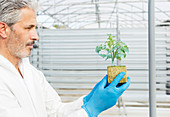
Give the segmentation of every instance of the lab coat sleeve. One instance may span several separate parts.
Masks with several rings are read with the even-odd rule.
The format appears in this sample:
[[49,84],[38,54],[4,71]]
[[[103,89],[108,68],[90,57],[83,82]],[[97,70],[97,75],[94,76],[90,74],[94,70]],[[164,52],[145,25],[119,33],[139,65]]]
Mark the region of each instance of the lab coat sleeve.
[[63,103],[60,108],[59,110],[59,114],[58,117],[88,117],[88,116],[85,110],[80,107],[84,104],[83,103],[82,100],[84,96],[81,97],[77,100],[73,102],[67,103]]
[[84,109],[80,109],[80,110],[75,111],[67,116],[65,117],[88,117],[88,116],[85,110]]
[[40,73],[43,78],[43,82],[41,84],[43,88],[45,103],[48,117],[88,117],[88,116],[85,110],[81,108],[81,107],[83,103],[83,97],[85,96],[80,97],[78,100],[68,103],[62,103],[62,102],[58,94],[57,93],[50,85],[47,81],[42,73]]

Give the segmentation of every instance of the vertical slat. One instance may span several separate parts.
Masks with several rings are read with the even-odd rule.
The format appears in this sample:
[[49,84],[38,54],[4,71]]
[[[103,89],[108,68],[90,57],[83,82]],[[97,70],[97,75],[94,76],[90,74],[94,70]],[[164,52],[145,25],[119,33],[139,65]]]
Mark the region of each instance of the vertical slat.
[[148,42],[149,46],[149,106],[150,112],[149,110],[150,117],[156,117],[156,83],[155,66],[155,14],[154,16],[155,11],[154,0],[149,0],[148,5],[148,26],[149,24],[148,28],[149,40],[148,39],[149,43]]

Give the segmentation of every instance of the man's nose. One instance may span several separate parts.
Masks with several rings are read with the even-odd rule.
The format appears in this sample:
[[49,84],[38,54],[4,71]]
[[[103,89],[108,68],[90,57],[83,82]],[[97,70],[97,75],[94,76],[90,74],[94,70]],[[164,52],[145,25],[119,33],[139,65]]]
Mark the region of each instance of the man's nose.
[[32,31],[31,35],[31,39],[35,41],[36,41],[40,38],[39,37],[36,30],[35,30],[33,31]]

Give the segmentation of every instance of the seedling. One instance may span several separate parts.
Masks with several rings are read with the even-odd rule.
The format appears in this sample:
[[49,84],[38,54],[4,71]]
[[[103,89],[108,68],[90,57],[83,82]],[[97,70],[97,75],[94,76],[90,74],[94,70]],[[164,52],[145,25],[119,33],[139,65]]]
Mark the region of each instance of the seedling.
[[[111,66],[106,67],[108,68],[107,72],[108,70],[108,80],[109,84],[114,78],[112,77],[116,77],[121,71],[118,69],[122,68],[121,69],[123,68],[122,72],[123,71],[125,71],[125,74],[126,72],[126,66],[118,66],[114,66],[114,62],[116,59],[121,61],[123,57],[124,58],[125,58],[127,53],[129,53],[129,49],[127,45],[123,42],[120,40],[116,40],[116,37],[110,34],[108,34],[108,37],[106,42],[102,45],[102,44],[98,46],[96,46],[96,51],[98,54],[100,56],[106,60],[111,59],[112,63],[111,62]],[[119,82],[122,83],[123,83],[127,81],[127,78],[126,74],[125,75],[126,78],[124,78]],[[110,68],[114,68],[114,69],[110,69]],[[116,72],[115,74],[112,72]],[[116,70],[115,68],[116,67]],[[118,67],[120,68],[117,68]]]

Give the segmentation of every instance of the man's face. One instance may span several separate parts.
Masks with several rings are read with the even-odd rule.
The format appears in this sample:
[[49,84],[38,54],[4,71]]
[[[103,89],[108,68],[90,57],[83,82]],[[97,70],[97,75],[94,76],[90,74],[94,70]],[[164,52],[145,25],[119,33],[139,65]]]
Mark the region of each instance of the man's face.
[[37,24],[36,19],[36,15],[34,11],[30,9],[26,8],[23,8],[21,11],[22,14],[21,19],[20,21],[15,24],[10,28],[10,32],[8,36],[7,46],[8,50],[11,55],[16,57],[19,58],[23,58],[29,56],[33,47],[34,42],[39,39],[36,31],[35,29]]

